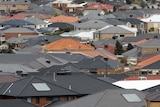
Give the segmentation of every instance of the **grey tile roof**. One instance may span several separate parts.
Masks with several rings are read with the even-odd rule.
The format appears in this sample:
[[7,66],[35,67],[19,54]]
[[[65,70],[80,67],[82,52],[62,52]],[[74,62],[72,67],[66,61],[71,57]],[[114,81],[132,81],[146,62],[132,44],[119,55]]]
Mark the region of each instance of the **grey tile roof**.
[[143,22],[135,18],[127,18],[123,19],[118,19],[121,21],[125,23],[131,22],[129,23],[134,24],[146,23],[144,22]]
[[37,71],[32,69],[24,66],[23,65],[15,64],[6,64],[0,63],[0,69],[2,72],[6,72],[15,73],[18,71],[22,71],[22,73],[36,72],[39,72]]
[[69,27],[73,28],[74,26],[71,24],[63,22],[55,22],[47,26],[52,27],[57,27],[63,29]]
[[128,57],[135,57],[135,58],[139,57],[139,52],[138,54],[137,48],[134,48],[128,51],[123,53],[122,55]]
[[[51,82],[46,81],[37,77],[26,77],[26,78],[10,83],[6,83],[2,86],[0,91],[0,95],[4,95],[16,97],[27,97],[44,96],[58,96],[75,95],[79,95],[79,93],[73,91],[68,89],[55,84]],[[44,83],[48,86],[50,90],[44,91],[38,91],[33,87],[32,83]],[[12,87],[10,87],[8,91],[8,88],[10,86]]]
[[97,92],[102,91],[106,89],[118,89],[120,88],[112,84],[101,80],[96,78],[96,77],[89,74],[88,74],[81,72],[73,72],[71,73],[61,74],[61,75],[56,74],[55,79],[56,81],[53,80],[53,74],[49,74],[51,73],[41,76],[39,74],[39,77],[43,78],[48,81],[54,82],[54,83],[66,88],[70,87],[69,86],[69,85],[71,86],[73,91],[75,91],[84,95],[88,94],[92,94]]
[[40,24],[41,26],[41,24],[46,25],[47,25],[47,23],[40,19],[32,16],[33,17],[29,17],[25,18],[25,21],[32,23],[36,25]]
[[[83,107],[81,106],[86,107],[133,107],[131,106],[140,107],[145,107],[146,102],[145,101],[145,94],[141,92],[134,90],[117,89],[107,89],[107,90],[91,95],[81,98],[78,99],[61,105],[57,106],[54,107]],[[140,102],[136,102],[132,103],[133,102],[127,102],[123,96],[121,95],[123,94],[136,94],[141,100]],[[52,107],[51,105],[50,107]]]
[[85,29],[87,28],[90,29],[88,28],[93,29],[99,29],[108,25],[109,25],[109,24],[103,21],[99,20],[87,20],[89,21],[82,22],[78,23],[80,22],[71,23],[77,28]]
[[144,90],[141,90],[146,93],[152,93],[158,91],[159,91],[160,87],[160,85],[155,86]]
[[122,21],[117,19],[118,18],[104,18],[106,19],[101,19],[101,20],[106,22],[112,25],[124,25],[124,21],[123,23]]
[[37,106],[32,104],[27,102],[28,101],[17,99],[12,99],[8,100],[10,99],[6,99],[4,100],[0,100],[0,103],[1,107],[39,107]]
[[152,92],[146,95],[146,99],[149,101],[158,102],[160,101],[160,91],[158,90],[154,91],[156,92]]
[[142,68],[143,69],[153,69],[151,70],[156,69],[160,69],[160,68],[159,64],[160,66],[160,61],[156,61],[158,62],[155,62],[149,65]]
[[22,45],[26,47],[28,47],[36,45],[44,45],[44,44],[58,40],[62,38],[61,36],[40,36],[33,38],[27,40],[29,41],[24,42]]
[[33,32],[37,32],[35,30],[30,28],[24,27],[7,27],[9,28],[5,28],[1,30],[5,33],[21,33],[19,32],[24,33],[30,32],[28,33]]
[[151,40],[139,45],[136,46],[140,47],[160,47],[160,40],[158,39],[153,39],[155,40]]
[[114,60],[104,58],[101,56],[97,56],[97,57],[89,59],[85,59],[76,64],[78,66],[82,69],[105,69],[106,68],[111,69],[115,69],[124,65]]

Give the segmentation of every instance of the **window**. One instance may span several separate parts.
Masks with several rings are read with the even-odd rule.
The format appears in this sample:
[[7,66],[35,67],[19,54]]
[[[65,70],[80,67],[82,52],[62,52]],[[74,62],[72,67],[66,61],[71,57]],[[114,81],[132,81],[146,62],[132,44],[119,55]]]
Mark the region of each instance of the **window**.
[[120,35],[120,37],[124,37],[124,35]]
[[138,94],[122,94],[122,95],[125,99],[126,100],[129,102],[141,102],[142,100],[136,95]]
[[50,91],[51,90],[46,83],[32,83],[33,87],[38,91]]
[[13,7],[16,7],[16,5],[13,5]]
[[141,29],[144,29],[144,23],[141,23],[140,26]]
[[158,23],[154,23],[154,28],[158,28]]

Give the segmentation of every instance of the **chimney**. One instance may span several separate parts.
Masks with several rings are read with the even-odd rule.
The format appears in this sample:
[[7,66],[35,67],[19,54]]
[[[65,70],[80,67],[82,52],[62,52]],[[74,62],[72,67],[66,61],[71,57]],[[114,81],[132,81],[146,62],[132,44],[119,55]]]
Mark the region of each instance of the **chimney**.
[[56,75],[54,71],[53,76],[53,81],[58,81],[56,79]]
[[70,86],[69,84],[69,90],[73,89],[72,88],[71,84]]

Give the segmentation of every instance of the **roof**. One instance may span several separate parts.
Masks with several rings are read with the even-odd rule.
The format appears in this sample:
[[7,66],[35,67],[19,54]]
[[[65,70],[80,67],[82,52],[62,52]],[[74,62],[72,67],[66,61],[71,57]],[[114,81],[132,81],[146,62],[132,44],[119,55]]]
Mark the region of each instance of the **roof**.
[[152,92],[146,95],[146,100],[150,101],[151,102],[159,102],[160,100],[160,91],[158,90],[154,91],[156,92]]
[[22,78],[19,77],[14,75],[8,74],[10,75],[5,74],[7,75],[0,75],[0,83],[4,83],[17,81],[18,80]]
[[109,9],[113,9],[113,5],[107,4],[97,3],[93,3],[95,4],[88,5],[86,8],[86,9],[90,10],[93,9],[91,10],[97,9],[95,10],[100,9],[105,10]]
[[76,17],[70,16],[58,15],[60,16],[52,17],[51,19],[47,19],[52,23],[57,22],[66,22],[70,23],[73,22],[77,22],[79,19]]
[[111,83],[106,82],[96,78],[96,77],[89,74],[88,74],[81,72],[76,72],[76,71],[69,73],[64,74],[62,73],[56,74],[55,79],[57,81],[53,81],[53,73],[54,71],[52,70],[44,76],[43,74],[42,76],[38,75],[38,76],[43,78],[44,79],[48,81],[50,81],[56,84],[66,88],[68,89],[70,85],[71,86],[71,90],[79,93],[85,95],[92,94],[97,92],[102,91],[106,89],[118,89],[120,88],[116,86],[111,84]]
[[37,32],[34,30],[34,29],[26,27],[7,27],[3,29],[0,29],[5,33],[32,33],[30,32],[35,33]]
[[[102,33],[113,34],[126,34],[135,33],[127,29],[120,26],[109,26],[105,28],[101,30],[100,31],[100,33],[104,34]],[[99,33],[99,32],[95,32],[98,33]]]
[[[51,82],[46,81],[37,77],[26,77],[26,78],[10,83],[6,83],[2,84],[0,92],[1,95],[3,95],[17,97],[27,97],[44,96],[58,96],[75,95],[79,95],[78,93],[68,89],[55,84]],[[36,85],[43,85],[40,87],[44,87],[42,89],[39,87],[37,86],[36,88]]]
[[[158,75],[149,76],[151,75],[147,76],[141,76],[144,77],[148,80],[160,80],[160,76]],[[139,76],[129,76],[131,77],[124,78],[124,80],[139,80]]]
[[148,22],[160,22],[159,18],[160,20],[160,15],[156,14],[151,16],[150,17],[141,19],[141,21]]
[[53,23],[48,25],[48,27],[60,27],[58,28],[62,29],[70,27],[72,28],[75,27],[71,24],[64,22],[55,22]]
[[124,81],[119,81],[112,83],[115,85],[125,89],[136,89],[142,91],[140,90],[144,90],[155,86],[160,85],[160,80],[122,80]]
[[5,21],[0,23],[0,25],[9,25],[14,26],[12,25],[16,26],[17,24],[17,26],[26,25],[35,25],[32,23],[28,22],[24,20],[14,19],[10,19],[12,20]]
[[109,24],[103,21],[99,20],[87,20],[89,21],[82,22],[80,21],[75,23],[71,23],[78,29],[79,28],[84,29],[88,29],[86,28],[91,29],[99,29],[104,27],[108,25],[109,25]]
[[159,67],[160,63],[160,61],[156,61],[158,62],[155,62],[147,66],[146,66],[143,68],[141,69],[160,69],[160,65]]
[[160,39],[153,39],[151,40],[150,40],[142,44],[138,45],[138,47],[160,47]]
[[128,23],[128,22],[132,24],[138,24],[143,23],[143,22],[135,18],[127,18],[123,19],[119,19],[120,21]]
[[44,49],[48,51],[62,51],[66,50],[71,51],[82,51],[80,50],[85,51],[92,51],[94,48],[93,47],[89,45],[83,44],[75,40],[68,38],[64,39],[61,39],[51,43],[44,45]]
[[[60,105],[54,107],[83,107],[81,106],[86,107],[107,107],[105,106],[110,107],[130,107],[134,106],[139,107],[145,107],[146,102],[145,101],[145,94],[136,90],[132,90],[116,89],[107,89],[107,90],[97,93],[83,97],[78,99],[61,105]],[[138,97],[134,98],[136,97],[132,97],[135,99],[135,102],[129,102],[123,97],[124,93],[126,95],[133,95],[133,94]],[[136,102],[136,98],[140,99]],[[54,106],[50,106],[48,107],[52,107]]]
[[93,57],[91,58],[98,56],[102,56],[106,58],[108,58],[113,60],[117,60],[117,57],[109,52],[107,51],[101,50],[103,49],[97,49],[99,50],[91,51],[84,51],[80,53],[89,57]]
[[134,58],[140,57],[141,54],[137,51],[137,47],[134,48],[128,51],[123,53],[122,55],[128,57],[136,57]]
[[136,67],[134,67],[138,69],[141,68],[142,69],[143,68],[150,65],[151,64],[152,64],[160,60],[160,54],[156,55],[155,55],[151,57],[147,58],[144,60],[138,63]]
[[23,107],[21,106],[26,107],[39,107],[37,106],[32,104],[24,100],[16,99],[7,99],[3,100],[0,100],[0,103],[1,107]]
[[82,69],[107,69],[105,68],[110,69],[115,69],[123,66],[124,65],[118,62],[117,61],[102,57],[103,56],[97,56],[97,57],[89,59],[85,59],[76,64],[78,66]]
[[54,0],[56,1],[52,2],[53,4],[62,3],[71,4],[69,3],[73,2],[73,0]]
[[31,17],[29,17],[25,18],[25,21],[27,21],[36,25],[40,24],[44,24],[47,25],[47,23],[46,23],[42,20],[33,16]]
[[0,68],[1,72],[7,72],[16,73],[18,71],[22,71],[22,73],[36,72],[39,72],[28,67],[22,66],[24,65],[12,64],[6,64],[0,63]]
[[106,19],[101,19],[101,20],[106,22],[112,25],[124,25],[124,21],[123,23],[122,21],[117,19],[118,18],[104,18]]
[[116,42],[116,40],[108,38],[107,39],[103,39],[92,43],[95,47],[108,45],[115,46]]
[[1,23],[2,22],[5,21],[13,19],[11,20],[16,19],[22,20],[25,19],[25,15],[21,14],[15,14],[13,15],[0,18]]

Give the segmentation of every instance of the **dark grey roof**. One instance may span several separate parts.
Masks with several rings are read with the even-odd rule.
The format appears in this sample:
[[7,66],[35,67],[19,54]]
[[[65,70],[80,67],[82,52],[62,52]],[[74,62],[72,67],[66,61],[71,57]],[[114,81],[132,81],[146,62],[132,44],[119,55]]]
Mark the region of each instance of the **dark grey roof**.
[[10,99],[6,99],[4,100],[0,100],[0,103],[1,107],[39,107],[37,106],[32,104],[27,102],[28,101],[17,99],[12,99],[8,100]]
[[[96,76],[92,76],[92,75],[81,72],[64,73],[60,73],[58,72],[55,76],[55,78],[53,78],[53,72],[51,75],[50,73],[42,76],[40,77],[45,79],[48,81],[54,82],[54,83],[66,88],[69,88],[70,85],[72,89],[71,90],[75,91],[84,95],[88,94],[92,94],[97,92],[102,91],[106,89],[116,89],[120,88],[112,84],[99,79],[98,80]],[[40,75],[38,76],[39,78],[40,76]]]
[[28,39],[28,41],[24,42],[22,45],[26,47],[28,47],[36,45],[44,45],[44,44],[52,42],[58,40],[62,38],[61,36],[39,36],[37,37]]
[[63,22],[55,22],[47,26],[52,27],[57,27],[61,29],[68,28],[68,27],[71,28],[75,27],[71,24]]
[[123,64],[118,62],[117,61],[102,57],[103,56],[97,56],[97,57],[89,59],[85,59],[76,64],[78,66],[82,69],[105,69],[106,68],[111,69],[115,69],[120,67],[124,65]]
[[137,48],[134,48],[128,51],[123,53],[122,55],[126,57],[135,57],[136,58],[140,56],[140,54],[137,50]]
[[[36,34],[36,32],[33,28],[25,27],[6,27],[2,29],[1,30],[5,33],[21,33],[19,32],[24,33],[29,33],[27,32],[31,33],[29,32],[35,32]],[[35,34],[35,36],[36,36],[36,35]]]
[[106,19],[101,19],[101,20],[106,22],[112,25],[124,25],[124,21],[123,23],[122,21],[117,19],[118,18],[104,18]]
[[95,47],[108,45],[115,46],[116,42],[116,40],[108,38],[107,39],[103,39],[95,42],[93,42],[93,44]]
[[126,18],[124,19],[119,19],[121,22],[128,23],[128,22],[132,24],[137,24],[144,23],[146,22],[143,22],[135,18]]
[[1,22],[0,25],[11,25],[12,27],[12,25],[16,26],[29,25],[35,25],[33,23],[23,20],[16,19],[12,19],[8,21]]
[[[145,94],[136,90],[132,90],[118,89],[107,89],[107,90],[95,94],[80,98],[76,100],[57,106],[54,107],[58,107],[133,107],[131,106],[140,107],[145,107],[146,102],[145,99]],[[121,95],[124,94],[136,94],[141,101],[139,102],[127,102],[127,100]],[[49,107],[53,107],[54,106],[51,106]]]
[[155,92],[160,90],[160,85],[156,85],[156,86],[143,90],[143,92],[148,93],[150,93]]
[[153,102],[151,101],[155,102],[159,102],[160,100],[160,91],[158,90],[154,91],[156,92],[152,92],[146,95],[146,98],[147,100]]
[[[2,87],[1,86],[0,94],[3,95],[11,96],[16,97],[26,97],[43,96],[57,96],[74,95],[79,95],[79,93],[73,91],[68,89],[55,84],[51,82],[49,82],[45,80],[41,79],[37,77],[26,77],[26,78],[16,81],[12,83],[4,83]],[[47,85],[48,87],[49,88],[45,87],[43,88],[47,88],[47,90],[43,89],[45,90],[40,91],[36,89],[33,85],[33,83],[43,83]]]

